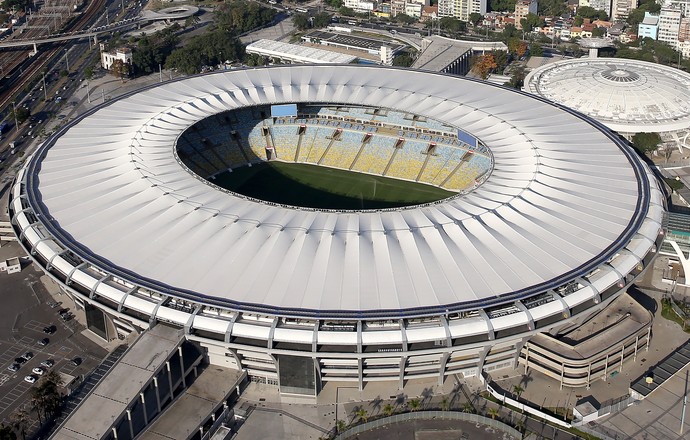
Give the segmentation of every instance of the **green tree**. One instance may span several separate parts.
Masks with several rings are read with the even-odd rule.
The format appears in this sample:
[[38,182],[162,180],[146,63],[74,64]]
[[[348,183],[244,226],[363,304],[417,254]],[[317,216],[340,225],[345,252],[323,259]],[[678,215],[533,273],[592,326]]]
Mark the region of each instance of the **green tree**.
[[387,417],[392,415],[394,411],[394,407],[390,404],[386,404],[383,408],[383,414]]
[[421,407],[421,403],[419,399],[413,399],[408,402],[408,405],[411,411],[418,411]]
[[297,13],[292,16],[293,23],[296,28],[301,31],[303,31],[309,28],[310,26],[310,22],[309,17],[307,14],[303,13]]
[[489,0],[489,11],[506,12],[513,12],[515,8],[516,0]]
[[561,0],[542,0],[538,2],[538,15],[543,16],[560,16],[568,10],[567,3]]
[[348,7],[344,6],[343,6],[338,9],[338,13],[342,16],[352,17],[356,16],[356,12],[352,9]]
[[413,56],[407,52],[403,52],[395,56],[393,60],[393,66],[408,67],[412,66],[415,60]]
[[473,405],[469,402],[464,402],[462,406],[462,412],[469,413],[474,413],[474,409]]
[[608,17],[605,11],[595,9],[589,6],[582,6],[577,9],[577,16],[584,18],[587,18],[591,20],[607,20]]
[[244,47],[239,40],[230,33],[226,32],[221,29],[216,29],[202,35],[191,38],[184,47],[176,49],[167,57],[165,64],[166,68],[177,69],[187,74],[191,74],[198,73],[204,65],[215,65],[228,60],[241,60],[245,58],[245,54]]
[[469,21],[472,25],[476,27],[477,26],[483,21],[483,16],[479,13],[474,12],[469,14]]
[[337,420],[336,425],[336,429],[338,433],[344,432],[347,427],[347,423],[343,420]]
[[5,425],[1,423],[0,424],[0,440],[16,440],[16,435],[10,426]]
[[606,28],[602,27],[594,27],[592,30],[592,36],[595,37],[604,37],[607,33],[607,32]]
[[533,56],[539,57],[543,56],[543,50],[542,46],[538,43],[534,43],[530,45],[530,55]]
[[2,6],[0,9],[7,11],[23,11],[25,7],[31,6],[31,0],[3,0],[0,4]]
[[400,23],[405,24],[411,24],[417,21],[417,19],[406,14],[402,13],[401,14],[397,14],[394,18],[394,20]]
[[359,420],[364,421],[362,422],[366,423],[368,419],[368,411],[365,409],[361,407],[355,412],[355,414]]
[[183,28],[192,27],[192,28],[196,26],[200,21],[199,17],[196,15],[192,15],[186,18],[184,23]]
[[519,399],[521,394],[524,392],[524,388],[522,386],[518,385],[514,385],[513,388],[513,392],[517,397],[517,399]]
[[649,154],[657,150],[657,149],[661,143],[661,136],[657,133],[637,133],[632,136],[631,142],[636,149],[643,154]]
[[26,440],[26,429],[28,428],[30,420],[29,415],[24,409],[20,409],[12,414],[11,419],[12,427],[22,436],[22,440]]
[[661,8],[661,2],[658,3],[654,0],[641,0],[637,8],[631,10],[628,15],[627,22],[631,28],[637,30],[638,25],[644,19],[645,12],[649,12],[653,14],[658,14]]
[[342,7],[343,2],[341,1],[343,0],[326,0],[325,3],[335,9]]
[[268,24],[272,23],[277,13],[273,8],[268,8],[261,5],[257,2],[253,2],[244,0],[236,0],[236,1],[225,3],[215,9],[214,15],[214,19],[218,28],[234,35],[239,35]]
[[119,59],[115,59],[110,68],[110,73],[121,80],[123,83],[125,77],[129,76],[130,71],[130,67],[129,63],[126,63]]
[[31,115],[30,111],[28,108],[24,107],[14,107],[13,105],[13,109],[10,112],[10,116],[12,119],[16,119],[16,121],[20,124],[24,123]]
[[493,407],[488,409],[487,413],[492,419],[496,419],[499,413],[499,411],[497,408],[493,408]]
[[536,14],[528,13],[525,17],[520,20],[520,23],[524,32],[530,33],[537,27],[542,27],[544,24],[544,20]]
[[326,12],[320,12],[315,15],[313,19],[313,23],[312,23],[314,28],[322,28],[328,26],[331,22],[333,15]]
[[93,67],[91,66],[87,66],[84,70],[84,77],[86,80],[90,80],[93,78],[94,72]]
[[448,398],[444,396],[440,403],[440,407],[442,411],[448,411],[449,409],[449,400]]
[[504,28],[501,34],[501,40],[506,43],[509,39],[519,37],[521,36],[521,34],[513,24],[507,24]]
[[524,82],[525,76],[526,76],[524,67],[520,66],[513,69],[510,80],[505,84],[509,87],[514,88],[519,90],[523,88]]
[[450,33],[460,33],[466,31],[466,23],[455,18],[451,17],[444,17],[439,20],[439,28],[444,31]]

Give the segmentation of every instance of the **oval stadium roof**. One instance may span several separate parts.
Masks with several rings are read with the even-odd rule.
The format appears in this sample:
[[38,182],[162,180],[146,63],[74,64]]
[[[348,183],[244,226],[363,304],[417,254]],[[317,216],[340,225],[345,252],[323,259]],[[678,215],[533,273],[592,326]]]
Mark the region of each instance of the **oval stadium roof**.
[[[638,230],[658,189],[648,183],[649,170],[614,136],[579,115],[525,94],[467,79],[424,72],[382,67],[305,65],[232,71],[185,78],[128,94],[82,116],[45,143],[33,158],[27,171],[28,199],[50,233],[91,263],[121,277],[162,292],[223,301],[238,307],[256,304],[279,311],[290,310],[325,311],[374,315],[381,310],[420,310],[420,314],[454,307],[475,306],[500,297],[504,302],[558,286],[599,267],[621,250]],[[175,158],[174,145],[182,130],[212,114],[248,105],[298,102],[377,106],[419,114],[463,129],[478,137],[493,152],[495,164],[491,176],[470,194],[419,207],[363,212],[334,212],[285,207],[250,200],[220,189],[185,170]]]
[[689,129],[690,125],[690,74],[663,65],[634,60],[615,58],[580,58],[547,64],[530,72],[525,79],[524,90],[571,108],[592,117],[612,129],[621,133],[652,132],[666,132]]

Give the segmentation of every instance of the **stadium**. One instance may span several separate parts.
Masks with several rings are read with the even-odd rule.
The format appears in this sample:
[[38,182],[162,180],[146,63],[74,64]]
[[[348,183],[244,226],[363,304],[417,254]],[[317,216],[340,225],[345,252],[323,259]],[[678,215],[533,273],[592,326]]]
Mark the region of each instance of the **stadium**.
[[[615,299],[651,263],[663,238],[664,197],[652,172],[621,139],[593,119],[528,94],[469,79],[434,73],[382,67],[305,65],[231,71],[184,78],[136,91],[90,110],[50,137],[26,162],[12,185],[9,213],[19,241],[36,261],[86,313],[89,329],[107,340],[160,323],[184,328],[185,337],[206,348],[209,363],[245,370],[253,380],[279,385],[281,393],[315,395],[326,381],[347,381],[363,387],[369,382],[435,378],[442,382],[447,375],[477,376],[480,372],[516,367],[524,343],[537,333],[573,327]],[[317,194],[305,195],[329,175]]]
[[617,58],[580,58],[546,64],[530,72],[525,79],[524,90],[581,112],[589,116],[629,139],[636,133],[659,133],[665,146],[682,150],[688,147],[688,137],[690,133],[690,74],[675,68],[649,62]]

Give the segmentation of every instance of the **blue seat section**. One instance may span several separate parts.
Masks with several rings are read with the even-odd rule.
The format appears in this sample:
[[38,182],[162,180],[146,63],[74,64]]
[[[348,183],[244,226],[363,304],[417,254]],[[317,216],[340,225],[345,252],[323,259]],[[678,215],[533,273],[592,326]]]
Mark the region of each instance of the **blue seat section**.
[[[318,106],[302,107],[299,117],[272,118],[266,117],[267,109],[242,109],[233,113],[221,113],[200,121],[185,131],[178,141],[178,153],[186,165],[194,172],[204,177],[209,177],[227,169],[246,165],[247,161],[238,145],[239,140],[251,162],[267,161],[266,145],[274,145],[277,159],[288,162],[319,163],[324,166],[381,175],[385,172],[388,177],[423,182],[455,191],[473,187],[492,168],[491,154],[483,144],[471,147],[454,136],[419,131],[424,128],[451,133],[457,131],[439,122],[419,117],[413,120],[413,116],[400,111],[382,110],[375,115],[373,109]],[[306,126],[300,140],[299,132],[301,124]],[[367,133],[373,133],[368,142],[363,144]],[[263,127],[268,127],[270,136],[264,136]],[[339,128],[341,134],[332,139]]]
[[416,180],[417,176],[422,168],[426,157],[425,153],[429,144],[415,139],[406,139],[401,148],[397,149],[397,152],[385,176],[408,180]]
[[337,168],[346,169],[350,168],[358,152],[364,137],[364,133],[348,130],[343,130],[340,135],[339,140],[334,141],[332,146],[328,151],[321,164],[322,165]]
[[374,134],[368,143],[364,147],[361,154],[354,167],[353,170],[373,174],[381,175],[384,171],[394,151],[394,146],[396,142],[396,138]]
[[278,159],[290,162],[294,161],[297,144],[299,139],[298,132],[299,126],[292,124],[285,124],[282,119],[271,127],[272,138]]

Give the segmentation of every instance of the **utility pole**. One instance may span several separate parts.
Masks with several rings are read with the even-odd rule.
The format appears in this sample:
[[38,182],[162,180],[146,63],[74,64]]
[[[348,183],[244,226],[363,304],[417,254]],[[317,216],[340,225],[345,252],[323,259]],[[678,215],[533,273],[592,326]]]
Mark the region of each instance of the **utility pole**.
[[91,103],[90,96],[90,89],[89,82],[87,79],[86,83],[87,91],[87,97],[88,103]]
[[159,64],[159,82],[162,82],[162,67],[160,63]]
[[65,56],[66,68],[69,73],[70,68],[69,70],[68,50],[68,49],[65,49]]
[[105,101],[104,88],[103,90],[102,88],[102,98],[104,104]]
[[688,383],[688,376],[689,372],[687,369],[686,371],[685,392],[683,400],[683,404],[681,417],[680,432],[681,437],[684,429],[685,415],[687,403]]
[[13,101],[12,103],[14,116],[15,122],[15,126],[17,133],[19,130],[19,126],[16,109],[15,103],[16,105],[16,101]]
[[45,81],[45,72],[42,73],[43,79],[43,85],[44,97],[44,101],[47,101],[47,89]]

